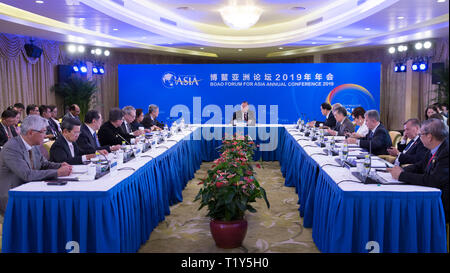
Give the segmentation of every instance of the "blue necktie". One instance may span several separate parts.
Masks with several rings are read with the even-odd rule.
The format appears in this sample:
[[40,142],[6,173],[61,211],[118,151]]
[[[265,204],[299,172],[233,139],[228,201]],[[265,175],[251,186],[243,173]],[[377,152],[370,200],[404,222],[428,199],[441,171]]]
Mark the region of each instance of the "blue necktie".
[[405,154],[409,149],[410,147],[411,146],[416,142],[413,140],[411,140],[407,145],[403,151],[404,151]]
[[370,130],[368,135],[368,139],[371,140],[373,137],[373,132],[374,131]]
[[100,144],[96,134],[96,131],[95,133],[94,131],[93,136],[96,142],[96,148],[101,146],[100,145]]

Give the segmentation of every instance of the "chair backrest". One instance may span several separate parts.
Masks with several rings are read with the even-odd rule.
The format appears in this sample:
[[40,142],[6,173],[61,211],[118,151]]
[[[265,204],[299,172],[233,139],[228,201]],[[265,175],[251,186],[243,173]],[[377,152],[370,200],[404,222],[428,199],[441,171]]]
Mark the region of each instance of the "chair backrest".
[[399,142],[401,141],[402,136],[400,132],[396,131],[389,131],[389,135],[390,135],[393,147],[396,147]]

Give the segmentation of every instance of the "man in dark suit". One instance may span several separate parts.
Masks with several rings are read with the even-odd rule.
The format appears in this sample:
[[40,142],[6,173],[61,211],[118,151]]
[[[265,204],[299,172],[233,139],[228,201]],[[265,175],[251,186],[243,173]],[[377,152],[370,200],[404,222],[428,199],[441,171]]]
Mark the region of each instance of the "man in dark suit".
[[50,124],[51,116],[51,110],[49,106],[45,105],[41,105],[39,108],[40,116],[46,119],[49,123],[49,124],[47,127],[46,138],[53,140],[58,136],[58,132],[57,128],[54,127],[54,121],[51,126]]
[[349,120],[347,116],[347,112],[345,108],[341,106],[342,107],[337,107],[333,112],[336,122],[336,126],[332,129],[327,129],[328,134],[334,136],[338,135],[339,136],[343,136],[349,133],[351,133],[350,134],[354,132],[354,127],[353,123]]
[[87,154],[83,154],[78,147],[76,142],[79,136],[80,132],[81,123],[77,119],[71,118],[66,118],[61,122],[62,133],[62,137],[59,137],[51,147],[50,150],[50,161],[57,162],[66,162],[72,165],[79,165],[90,160],[91,158],[95,157],[95,153]]
[[134,121],[136,117],[136,109],[132,106],[126,106],[122,108],[123,114],[123,122],[121,126],[122,133],[130,135],[131,138],[134,138],[143,134],[144,134],[144,130],[138,130],[140,129],[135,130],[133,129],[132,124]]
[[312,126],[319,127],[322,123],[324,127],[332,129],[336,126],[336,120],[331,110],[332,110],[332,108],[330,104],[325,102],[321,104],[320,108],[322,115],[326,117],[326,119],[323,123],[323,121],[312,121],[308,124],[312,127]]
[[419,134],[421,140],[423,144],[429,151],[425,154],[423,156],[422,160],[414,164],[408,166],[403,169],[399,166],[395,166],[388,170],[391,174],[393,178],[408,184],[439,188],[442,192],[441,196],[445,213],[446,223],[449,219],[449,157],[448,132],[443,122],[438,119],[428,119],[423,122]]
[[143,121],[142,122],[143,126],[147,129],[151,129],[152,131],[157,130],[161,130],[164,128],[164,124],[155,119],[159,116],[159,108],[157,105],[151,104],[149,107],[149,113],[146,115],[145,116]]
[[238,111],[234,112],[231,121],[234,125],[234,121],[243,122],[250,126],[254,126],[256,125],[256,121],[255,112],[251,110],[249,110],[249,105],[247,101],[243,101],[241,104],[241,109]]
[[80,120],[79,118],[80,110],[79,106],[77,104],[73,104],[69,107],[69,111],[64,115],[63,120],[68,117],[73,118]]
[[27,116],[32,115],[37,115],[41,114],[39,112],[39,108],[38,106],[34,104],[29,104],[31,105],[27,105],[26,110],[26,114]]
[[127,144],[130,143],[131,135],[123,133],[122,129],[120,128],[123,122],[123,111],[119,108],[112,108],[109,113],[109,120],[104,123],[100,128],[98,132],[98,138],[101,146],[107,145],[112,146],[122,144],[122,141],[125,141]]
[[16,131],[14,127],[16,120],[17,115],[18,113],[16,111],[12,110],[4,110],[1,116],[2,119],[0,127],[0,146],[3,146],[10,139],[17,136],[17,135]]
[[358,144],[358,146],[367,150],[376,155],[388,154],[387,149],[392,146],[392,142],[388,132],[385,128],[380,122],[380,117],[378,111],[374,110],[370,110],[365,113],[365,121],[368,128],[370,132],[363,138],[357,139],[353,138],[349,138],[345,141],[350,144]]
[[23,121],[21,127],[21,134],[9,140],[0,152],[0,212],[2,215],[5,211],[8,199],[8,191],[13,188],[19,186],[24,183],[34,181],[40,181],[50,179],[56,179],[57,177],[70,175],[72,168],[68,163],[56,163],[47,161],[42,155],[39,150],[39,146],[42,145],[47,125],[47,121],[38,115],[29,115]]
[[[407,120],[404,124],[404,134],[402,140],[397,144],[397,148],[393,147],[388,149],[388,153],[392,156],[397,157],[394,163],[395,165],[412,164],[416,163],[422,160],[424,155],[429,151],[425,148],[419,136],[420,125],[420,121],[416,118]],[[407,139],[410,139],[409,143],[406,143]]]
[[80,134],[76,142],[77,142],[79,149],[82,154],[87,154],[94,153],[98,151],[102,154],[106,155],[108,153],[120,149],[120,145],[108,146],[110,145],[101,146],[96,132],[98,131],[103,122],[101,114],[96,110],[91,110],[86,113],[85,118],[85,124],[81,125]]

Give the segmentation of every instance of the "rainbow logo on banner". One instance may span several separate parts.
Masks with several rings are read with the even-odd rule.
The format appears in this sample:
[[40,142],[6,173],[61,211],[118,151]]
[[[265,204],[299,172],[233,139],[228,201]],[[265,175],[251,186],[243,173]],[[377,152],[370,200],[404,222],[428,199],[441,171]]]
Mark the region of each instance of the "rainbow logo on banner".
[[372,95],[367,89],[362,86],[354,84],[342,84],[333,89],[328,95],[326,99],[326,102],[330,104],[331,104],[332,99],[339,93],[341,93],[345,90],[346,91],[357,91],[358,93],[361,92],[366,95],[374,102],[374,99]]

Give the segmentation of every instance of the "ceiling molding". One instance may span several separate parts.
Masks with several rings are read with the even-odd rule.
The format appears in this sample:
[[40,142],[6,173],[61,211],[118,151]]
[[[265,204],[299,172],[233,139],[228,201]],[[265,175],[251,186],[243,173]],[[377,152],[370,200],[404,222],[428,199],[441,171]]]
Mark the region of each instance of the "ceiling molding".
[[[339,50],[348,47],[360,46],[377,43],[380,44],[391,44],[400,43],[400,41],[396,42],[389,42],[389,39],[396,37],[397,39],[401,36],[414,36],[418,31],[423,32],[434,29],[447,28],[449,27],[449,14],[447,14],[419,23],[403,28],[384,33],[351,40],[343,42],[320,46],[307,47],[279,52],[272,52],[266,55],[269,58],[276,57],[297,56],[311,54],[321,52],[321,53]],[[418,40],[413,38],[408,40]]]
[[[152,4],[144,0],[139,2],[132,0],[125,1],[124,6],[105,0],[79,0],[84,4],[118,20],[141,29],[180,40],[202,45],[229,48],[251,48],[277,46],[310,39],[341,28],[366,18],[394,4],[400,0],[368,0],[359,5],[357,0],[339,0],[319,8],[306,15],[290,21],[261,27],[254,27],[241,31],[199,23],[174,15],[159,8],[149,16],[148,12]],[[160,16],[170,20],[175,24],[168,24],[161,22]],[[322,18],[321,22],[308,26],[309,21]],[[144,15],[142,11],[148,11]]]
[[81,35],[83,39],[89,41],[100,40],[103,42],[109,42],[117,45],[133,47],[178,54],[217,58],[217,54],[199,51],[190,50],[159,46],[125,39],[89,30],[49,18],[1,3],[0,4],[0,19],[34,28],[56,33],[67,35],[72,35],[74,36]]

